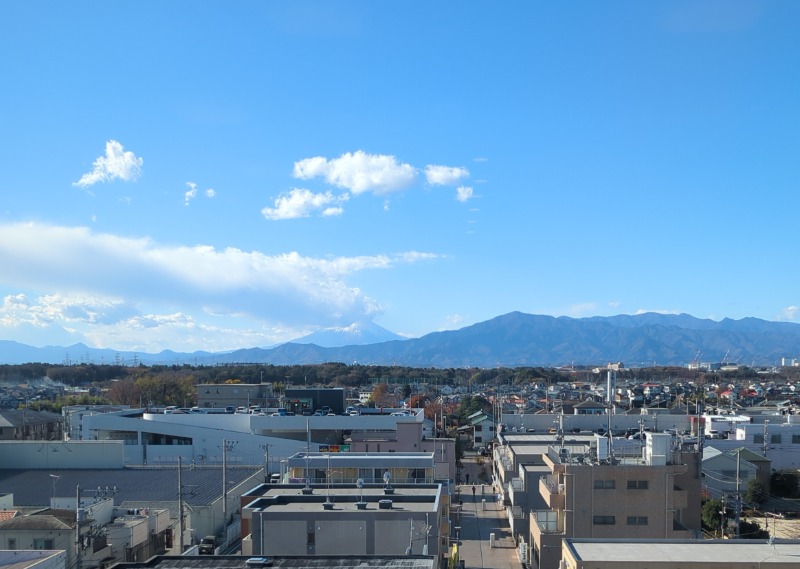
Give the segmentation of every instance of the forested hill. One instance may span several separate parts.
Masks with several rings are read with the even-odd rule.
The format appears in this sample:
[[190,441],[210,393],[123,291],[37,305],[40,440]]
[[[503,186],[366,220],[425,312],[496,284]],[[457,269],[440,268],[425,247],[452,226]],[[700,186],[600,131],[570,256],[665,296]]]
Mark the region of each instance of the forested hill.
[[432,333],[416,339],[324,348],[313,344],[288,343],[274,348],[248,348],[226,353],[180,353],[169,351],[153,354],[97,350],[81,344],[65,347],[36,348],[10,341],[0,341],[0,363],[13,364],[32,362],[59,363],[79,362],[160,365],[211,365],[229,363],[264,363],[278,365],[296,365],[335,362],[350,364],[452,368],[463,367],[597,365],[620,361],[631,367],[644,366],[685,365],[692,361],[737,363],[752,366],[779,366],[783,357],[800,358],[800,325],[786,322],[772,322],[751,318],[716,321],[696,318],[686,314],[668,315],[651,313],[608,317],[576,318],[533,315],[514,312],[458,330]]
[[267,362],[279,365],[333,361],[352,363],[433,367],[464,367],[593,365],[621,361],[630,366],[683,365],[695,360],[765,366],[779,365],[782,357],[800,357],[800,325],[786,322],[771,322],[752,318],[716,321],[695,318],[689,315],[667,315],[650,313],[632,316],[598,317],[580,319],[531,315],[515,312],[454,331],[432,333],[417,339],[339,348],[323,348],[312,345],[287,344],[268,350],[255,349],[238,351],[222,356],[220,362]]

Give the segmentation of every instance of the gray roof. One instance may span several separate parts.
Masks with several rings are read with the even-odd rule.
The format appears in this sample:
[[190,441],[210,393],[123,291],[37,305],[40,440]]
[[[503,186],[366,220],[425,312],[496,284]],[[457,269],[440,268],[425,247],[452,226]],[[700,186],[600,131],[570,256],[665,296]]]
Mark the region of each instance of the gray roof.
[[59,517],[51,515],[31,515],[29,516],[17,516],[0,522],[0,530],[70,530],[75,526],[66,523]]
[[642,566],[653,564],[668,566],[671,562],[677,564],[691,563],[698,567],[714,562],[719,564],[748,563],[758,566],[767,566],[773,563],[783,566],[796,565],[800,550],[800,541],[792,540],[776,540],[772,543],[762,540],[702,540],[590,539],[565,539],[567,547],[571,549],[576,559],[590,565],[592,561],[628,563],[634,562]]
[[[270,563],[265,567],[276,567],[314,569],[336,568],[341,569],[436,569],[436,558],[431,556],[283,556],[281,557],[269,557]],[[156,556],[143,563],[122,563],[112,566],[118,569],[260,569],[260,564],[252,567],[247,564],[249,558],[245,556]]]
[[16,410],[0,409],[0,427],[11,427],[18,428],[26,425],[30,426],[35,425],[51,423],[61,423],[63,419],[61,415],[45,411],[23,410]]
[[[178,467],[137,467],[118,469],[74,469],[22,470],[0,469],[0,493],[13,493],[15,506],[49,506],[53,485],[51,475],[58,476],[55,488],[55,496],[74,496],[78,485],[90,496],[92,490],[116,487],[117,491],[113,494],[114,504],[162,501],[176,501],[178,490]],[[222,496],[222,468],[218,466],[197,466],[182,468],[183,499],[190,507],[210,504]],[[263,471],[259,466],[228,466],[227,479],[232,487]]]

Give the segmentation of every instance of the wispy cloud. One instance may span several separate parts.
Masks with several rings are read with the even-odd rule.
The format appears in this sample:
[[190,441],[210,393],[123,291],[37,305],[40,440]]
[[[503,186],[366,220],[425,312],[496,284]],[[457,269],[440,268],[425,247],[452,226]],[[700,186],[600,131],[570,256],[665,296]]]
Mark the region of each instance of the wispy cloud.
[[184,195],[185,201],[185,206],[189,206],[191,200],[195,198],[197,194],[197,185],[192,182],[186,182],[186,186],[190,189],[186,191]]
[[674,310],[658,309],[637,309],[634,313],[634,315],[646,314],[647,313],[652,313],[668,315],[676,315],[682,312]]
[[73,183],[74,186],[83,187],[88,187],[100,182],[108,182],[117,179],[125,181],[134,181],[140,177],[143,159],[135,156],[133,152],[124,150],[123,145],[114,140],[109,140],[106,144],[105,156],[98,157],[94,162],[92,171],[84,174],[78,181]]
[[461,186],[456,189],[456,199],[460,202],[464,203],[468,201],[474,197],[474,192],[472,187]]
[[186,313],[201,307],[205,314],[246,319],[261,327],[335,326],[371,318],[382,311],[380,303],[345,282],[359,271],[396,268],[402,265],[437,258],[434,254],[415,251],[388,255],[320,258],[307,257],[294,252],[276,255],[230,248],[219,250],[209,246],[178,247],[162,245],[149,239],[137,239],[93,232],[87,228],[74,228],[31,223],[27,224],[0,224],[0,284],[43,294],[38,302],[32,303],[25,296],[11,295],[4,302],[6,316],[16,307],[18,313],[36,314],[29,324],[57,319],[66,325],[73,319],[86,323],[112,325],[141,315],[143,306],[163,308],[163,314]]
[[571,305],[568,310],[568,314],[573,317],[582,317],[596,312],[598,304],[594,302],[587,302],[585,303],[579,303]]
[[369,192],[376,194],[385,194],[404,189],[413,183],[417,175],[416,169],[409,164],[398,162],[394,155],[370,154],[360,150],[353,153],[346,153],[337,158],[329,160],[323,157],[314,157],[301,160],[295,163],[293,173],[295,178],[306,180],[321,177],[330,184],[346,189],[354,194]]
[[324,193],[315,193],[305,189],[295,188],[275,199],[273,208],[268,207],[262,208],[262,215],[269,220],[281,220],[308,217],[317,212],[323,216],[332,216],[341,215],[343,208],[339,205],[349,199],[349,193],[336,196],[329,191]]
[[445,166],[441,165],[427,165],[425,168],[425,174],[428,185],[454,185],[458,183],[469,176],[469,172],[466,168]]
[[[190,201],[197,197],[198,193],[198,187],[196,183],[192,182],[186,182],[186,186],[189,188],[184,194],[185,205],[188,206],[190,205]],[[212,188],[208,188],[202,193],[208,198],[212,198],[216,196],[216,191]]]
[[783,310],[782,315],[783,319],[788,320],[796,320],[800,315],[800,307],[798,306],[792,305],[787,307]]

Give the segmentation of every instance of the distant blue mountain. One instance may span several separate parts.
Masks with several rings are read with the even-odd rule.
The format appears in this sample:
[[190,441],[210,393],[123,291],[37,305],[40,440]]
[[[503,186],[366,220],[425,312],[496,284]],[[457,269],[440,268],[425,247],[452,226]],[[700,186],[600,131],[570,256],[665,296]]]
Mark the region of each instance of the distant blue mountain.
[[[368,338],[377,339],[384,333],[391,338],[400,338],[379,327],[370,330],[360,327],[313,334],[293,342],[270,348],[249,348],[223,353],[178,353],[169,351],[153,354],[96,350],[79,343],[73,346],[36,348],[10,341],[0,341],[0,363],[8,364],[34,362],[62,364],[66,362],[121,363],[210,365],[229,363],[267,363],[277,365],[309,364],[331,362],[422,367],[461,367],[595,365],[621,361],[630,367],[646,365],[684,365],[697,358],[706,362],[727,362],[761,366],[778,365],[782,357],[800,357],[800,324],[771,322],[754,318],[716,321],[696,318],[686,314],[673,315],[652,313],[586,318],[553,317],[512,312],[459,330],[432,333],[416,339],[394,339],[365,345]],[[348,338],[349,345],[342,345],[342,338]]]

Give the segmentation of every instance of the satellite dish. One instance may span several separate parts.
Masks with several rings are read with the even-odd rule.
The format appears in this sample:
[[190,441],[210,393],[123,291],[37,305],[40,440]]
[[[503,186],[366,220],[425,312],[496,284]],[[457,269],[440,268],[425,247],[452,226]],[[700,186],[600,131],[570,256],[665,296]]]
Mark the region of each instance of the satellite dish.
[[363,488],[364,482],[363,478],[358,478],[356,482],[357,487],[359,488]]
[[390,473],[387,471],[386,471],[383,476],[383,479],[386,484],[388,484],[391,477]]

